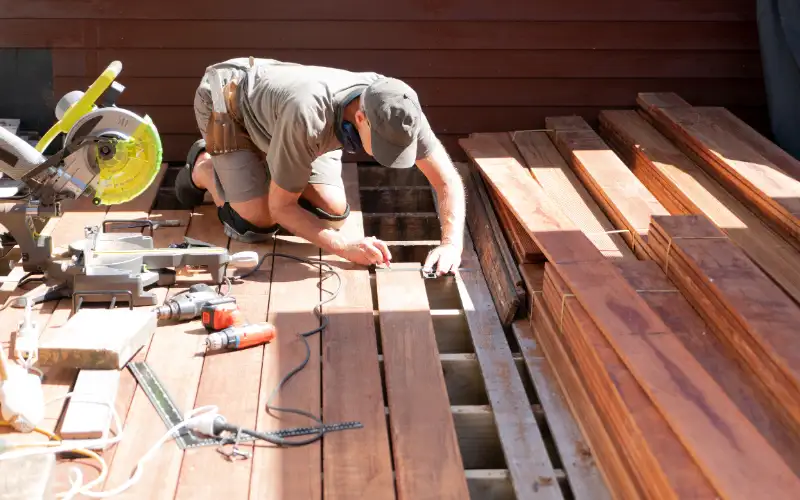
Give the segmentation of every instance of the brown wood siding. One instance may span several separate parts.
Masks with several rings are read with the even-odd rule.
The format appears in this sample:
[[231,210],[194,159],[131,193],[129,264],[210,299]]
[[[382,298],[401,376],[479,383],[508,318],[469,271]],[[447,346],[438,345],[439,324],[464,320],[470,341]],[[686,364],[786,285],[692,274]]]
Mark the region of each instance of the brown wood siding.
[[53,50],[53,105],[66,91],[87,86],[114,58],[123,61],[121,80],[127,89],[119,104],[152,116],[163,137],[166,161],[181,161],[198,134],[191,106],[194,91],[206,65],[231,57],[254,56],[377,72],[404,79],[417,89],[434,128],[455,158],[465,159],[455,139],[468,133],[543,128],[546,115],[578,114],[594,124],[600,109],[634,107],[636,92],[676,91],[693,104],[726,106],[766,134],[767,121],[753,0],[643,0],[534,2],[527,0],[499,0],[494,5],[476,0],[418,0],[378,4],[364,0],[329,2],[294,2],[141,0],[132,4],[98,1],[72,2],[60,0],[0,0],[0,48],[41,47]]

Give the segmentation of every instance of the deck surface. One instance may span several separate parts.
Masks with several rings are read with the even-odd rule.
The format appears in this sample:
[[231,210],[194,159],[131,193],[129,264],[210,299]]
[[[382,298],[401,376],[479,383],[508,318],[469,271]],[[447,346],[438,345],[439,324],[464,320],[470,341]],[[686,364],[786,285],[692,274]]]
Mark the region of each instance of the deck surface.
[[[342,231],[352,237],[371,234],[392,242],[393,269],[373,272],[324,254],[299,238],[283,235],[264,245],[242,245],[225,237],[213,206],[203,205],[192,211],[173,210],[156,200],[158,185],[134,202],[108,211],[81,203],[47,226],[58,246],[80,237],[83,226],[111,218],[163,218],[183,221],[182,227],[155,230],[155,246],[166,246],[188,236],[237,251],[251,248],[261,255],[273,252],[326,261],[339,271],[343,284],[337,297],[322,308],[330,320],[327,330],[309,337],[309,363],[277,395],[272,393],[281,378],[307,355],[300,333],[320,325],[312,309],[338,285],[321,267],[270,255],[256,274],[232,285],[232,292],[250,322],[269,320],[278,327],[278,339],[268,345],[204,356],[204,331],[199,322],[163,323],[134,360],[148,362],[183,412],[204,405],[216,405],[229,422],[264,431],[313,424],[308,418],[268,411],[266,405],[299,408],[320,416],[327,422],[360,421],[364,428],[328,434],[321,443],[292,448],[240,444],[252,457],[229,462],[213,446],[183,451],[170,440],[147,462],[137,483],[117,498],[391,499],[462,498],[490,499],[599,498],[605,494],[592,458],[576,456],[574,450],[586,447],[575,434],[560,430],[574,427],[555,382],[541,366],[541,354],[525,345],[523,352],[501,325],[468,235],[462,272],[459,276],[424,281],[418,271],[420,261],[439,237],[430,187],[402,172],[389,182],[371,169],[346,164],[343,173],[352,213]],[[129,479],[140,459],[167,430],[148,399],[126,368],[122,372],[115,406],[124,424],[123,440],[102,454],[110,469],[101,489],[112,490]],[[93,460],[60,458],[51,477],[53,492],[68,491],[70,469],[78,465],[87,483],[99,476]],[[45,391],[48,398],[64,397],[76,380],[76,370],[45,370]],[[57,327],[70,317],[69,301],[38,305],[37,316],[42,331]],[[206,274],[180,274],[174,286],[156,290],[160,301],[210,277]],[[7,347],[22,311],[10,307],[0,313],[0,340]],[[58,431],[65,404],[60,400],[48,405],[47,430]],[[27,291],[15,286],[20,276],[15,269],[2,286],[3,298]],[[41,441],[40,436],[12,434],[0,427],[4,440]],[[577,487],[570,491],[568,474]],[[544,416],[543,407],[556,409]]]

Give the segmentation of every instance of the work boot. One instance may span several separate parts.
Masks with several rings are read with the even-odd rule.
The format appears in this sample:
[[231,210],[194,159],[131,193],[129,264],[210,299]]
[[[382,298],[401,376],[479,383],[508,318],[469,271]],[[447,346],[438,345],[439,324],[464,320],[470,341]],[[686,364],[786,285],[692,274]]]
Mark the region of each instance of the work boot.
[[279,224],[275,224],[266,228],[262,228],[254,225],[240,216],[234,209],[232,209],[229,203],[225,203],[224,205],[218,208],[218,217],[223,225],[223,229],[226,235],[235,240],[245,243],[256,243],[270,240],[281,228]]
[[200,139],[193,144],[188,153],[186,165],[179,171],[174,184],[176,197],[183,209],[191,209],[203,203],[206,190],[201,188],[197,187],[192,179],[193,170],[198,157],[205,149],[206,144],[204,139]]

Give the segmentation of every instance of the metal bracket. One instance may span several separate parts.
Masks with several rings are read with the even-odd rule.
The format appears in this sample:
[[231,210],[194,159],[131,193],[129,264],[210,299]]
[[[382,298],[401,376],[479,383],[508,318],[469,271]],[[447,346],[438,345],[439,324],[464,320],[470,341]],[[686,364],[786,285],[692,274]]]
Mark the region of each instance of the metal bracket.
[[128,290],[99,290],[97,291],[81,291],[73,292],[72,297],[72,314],[77,313],[83,303],[83,299],[78,300],[78,298],[82,296],[99,295],[111,295],[112,297],[110,302],[109,309],[113,309],[115,307],[117,299],[117,295],[128,295],[129,310],[133,310],[134,306],[133,293]]

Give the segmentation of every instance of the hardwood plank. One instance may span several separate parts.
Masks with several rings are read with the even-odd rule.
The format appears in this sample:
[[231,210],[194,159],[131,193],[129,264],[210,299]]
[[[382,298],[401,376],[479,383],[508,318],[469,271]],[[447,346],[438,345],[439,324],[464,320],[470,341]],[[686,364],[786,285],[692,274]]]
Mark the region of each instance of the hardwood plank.
[[545,278],[543,297],[552,315],[557,318],[566,349],[571,352],[577,369],[612,438],[619,443],[624,459],[629,461],[635,477],[648,497],[701,498],[716,498],[716,494],[686,449],[652,402],[581,305],[572,297],[565,297],[570,293],[563,282],[556,274],[548,273]]
[[704,216],[673,216],[653,219],[654,244],[658,251],[658,261],[668,275],[692,302],[717,335],[736,352],[739,362],[753,370],[772,394],[776,408],[785,411],[796,429],[800,429],[799,389],[800,345],[795,339],[794,332],[800,318],[800,307],[794,302],[757,267]]
[[[678,342],[656,315],[625,281],[611,263],[604,259],[590,260],[600,252],[578,231],[583,240],[583,263],[574,258],[574,245],[564,248],[565,237],[576,233],[556,207],[548,206],[536,196],[537,186],[513,176],[509,165],[512,159],[505,157],[489,144],[478,144],[464,140],[461,144],[514,210],[520,221],[548,258],[547,268],[557,272],[593,319],[606,338],[701,467],[716,489],[722,493],[741,492],[747,496],[747,487],[755,489],[749,495],[763,494],[765,474],[774,474],[768,485],[779,490],[790,486],[796,479],[768,444],[746,420],[711,378]],[[538,200],[535,208],[523,207],[520,200]],[[688,399],[682,395],[686,390],[694,393]],[[581,238],[573,236],[575,244],[581,244]],[[761,472],[753,473],[755,467],[762,467]],[[735,456],[747,450],[744,456]]]
[[545,132],[517,131],[509,134],[524,158],[527,168],[550,198],[554,200],[572,220],[589,238],[607,258],[630,259],[635,257],[619,234],[611,233],[617,229],[608,219],[576,175],[568,166],[556,147],[550,140]]
[[636,99],[644,113],[660,131],[675,142],[681,149],[699,159],[699,164],[741,201],[767,221],[796,247],[800,248],[800,181],[782,172],[780,168],[765,158],[746,142],[739,139],[724,129],[713,116],[708,116],[689,106],[675,106],[663,107],[647,93],[640,93]]
[[589,260],[604,261],[605,258],[580,230],[548,196],[537,182],[523,170],[522,166],[492,137],[478,136],[458,140],[466,153],[479,169],[486,180],[500,196],[540,249],[549,262]]
[[[456,274],[456,283],[461,303],[464,310],[483,379],[514,488],[516,499],[564,499],[563,495],[558,485],[552,464],[513,358],[497,310],[492,306],[491,293],[483,273],[479,271],[464,271]],[[464,244],[463,260],[465,269],[477,269],[479,257],[472,243],[471,233],[466,233]]]
[[[294,408],[319,416],[321,412],[321,336],[324,332],[308,337],[309,363],[282,389],[269,401],[281,378],[303,361],[307,353],[305,343],[298,335],[321,326],[313,309],[320,301],[321,267],[298,262],[277,256],[273,260],[268,320],[278,330],[277,339],[264,348],[264,359],[261,375],[257,429],[263,431],[300,426],[314,426],[315,422],[306,417],[267,409],[267,404],[277,407]],[[322,443],[318,441],[304,446],[283,448],[269,447],[256,447],[253,458],[253,470],[250,481],[250,496],[254,498],[275,499],[292,498],[305,499],[320,498],[322,494]],[[320,250],[300,238],[280,235],[276,241],[275,252],[305,258],[320,259]],[[332,290],[336,278],[332,278],[323,285],[323,290]]]
[[[228,352],[214,353],[203,357],[202,369],[193,406],[217,405],[220,412],[229,422],[254,429],[259,412],[259,395],[260,379],[256,374],[262,367],[264,346]],[[250,487],[250,475],[256,459],[227,461],[212,446],[203,448],[186,450],[180,468],[174,498],[223,497],[231,500],[248,498]],[[193,212],[189,225],[188,235],[211,244],[228,247],[228,237],[224,235],[214,205],[202,205]],[[242,284],[233,283],[232,293],[248,321],[252,323],[264,320],[267,316],[268,302],[263,296],[247,296],[239,294],[235,288]],[[261,269],[265,271],[271,268],[271,262],[267,261]],[[240,445],[246,451],[251,451],[252,445]],[[188,386],[194,381],[186,380]]]
[[502,325],[507,326],[517,317],[520,307],[524,306],[526,300],[523,282],[491,206],[486,187],[478,172],[467,164],[457,164],[456,167],[463,180],[467,197],[470,201],[467,206],[467,226],[470,233],[474,235],[475,249],[477,256],[475,264],[481,268],[491,293],[488,297],[494,305]]
[[736,355],[714,335],[709,335],[709,324],[704,321],[686,298],[667,277],[655,261],[631,261],[616,263],[625,278],[669,327],[697,360],[722,388],[739,409],[768,441],[795,473],[800,472],[800,447],[797,435],[787,426],[780,424],[778,412],[771,409],[765,393],[752,373],[736,361]]
[[653,215],[668,215],[667,211],[649,191],[582,118],[574,117],[548,117],[546,121],[548,132],[553,142],[572,166],[578,178],[582,181],[617,229],[628,231],[621,234],[637,256],[644,256],[646,249],[645,242],[650,219]]
[[671,204],[674,208],[669,209],[672,215],[689,214],[703,214],[713,222],[788,294],[800,304],[800,254],[686,156],[635,111],[603,111],[600,116],[603,132],[632,166],[633,171],[664,205]]
[[543,302],[541,294],[534,296],[534,315],[531,319],[531,325],[537,340],[554,373],[556,379],[566,397],[570,410],[587,442],[613,498],[643,498],[644,496],[637,483],[632,480],[633,474],[628,465],[622,458],[616,443],[609,435],[606,427],[602,421],[585,388],[568,351],[564,347],[562,336],[556,322]]
[[[594,319],[598,327],[700,466],[716,490],[723,496],[763,494],[765,489],[773,489],[776,494],[795,487],[800,480],[791,471],[753,426],[747,421],[721,389],[660,319],[624,280],[611,262],[557,264],[557,272],[577,299]],[[548,262],[545,274],[556,272],[556,268]]]
[[[249,1],[237,2],[231,5],[232,9],[215,16],[211,14],[215,4],[209,0],[197,1],[196,9],[189,13],[174,5],[162,5],[153,0],[144,0],[137,7],[78,4],[74,6],[66,6],[51,0],[34,0],[21,4],[8,0],[4,0],[1,11],[4,18],[103,19],[111,20],[126,19],[204,20],[212,19],[250,21],[256,19],[345,21],[350,20],[380,21],[385,20],[431,21],[436,20],[485,20],[622,21],[715,21],[738,22],[755,20],[755,14],[749,8],[751,4],[740,1],[703,0],[684,6],[650,0],[643,1],[623,0],[613,9],[602,8],[590,2],[579,4],[532,4],[517,0],[500,5],[488,15],[485,4],[471,0],[456,5],[443,5],[434,10],[418,4],[392,5],[380,8],[366,9],[370,4],[360,0],[349,0],[338,7],[323,5],[312,13],[297,5],[282,3],[269,12],[258,11],[248,15],[241,10],[253,4]],[[342,10],[354,13],[346,16]]]
[[[489,183],[487,188],[492,204],[513,252],[518,263],[530,263],[543,261],[544,257],[533,241],[513,215],[497,193]],[[525,161],[508,133],[493,133],[487,134],[497,141],[510,154],[516,159],[519,164],[525,165]]]
[[420,499],[425,498],[468,498],[467,486],[440,363],[424,284],[417,265],[406,266],[396,263],[390,271],[380,269],[376,272],[379,318],[392,439],[398,498]]
[[[782,149],[774,142],[767,138],[727,109],[722,107],[706,107],[700,106],[694,108],[700,113],[714,119],[717,124],[727,132],[733,134],[740,140],[745,142],[756,151],[775,165],[780,171],[796,180],[800,180],[800,161]],[[685,96],[691,101],[695,101],[683,91],[678,94]]]
[[[334,255],[323,255],[323,261],[334,263],[344,282],[338,297],[322,307],[322,312],[330,318],[329,326],[321,333],[322,351],[322,413],[327,421],[360,421],[365,427],[353,432],[331,433],[325,437],[322,466],[323,474],[324,498],[333,500],[357,497],[379,500],[395,498],[394,482],[378,355],[378,342],[373,314],[374,309],[369,272]],[[357,168],[355,164],[344,164],[342,170],[346,194],[351,210],[350,215],[340,231],[349,238],[364,237]],[[331,278],[323,284],[324,290],[336,287],[335,278]]]
[[576,500],[593,499],[599,500],[610,499],[611,495],[589,446],[582,434],[576,419],[570,412],[567,397],[559,384],[549,361],[535,338],[529,320],[517,320],[512,325],[512,332],[519,345],[528,373],[532,380],[544,411],[544,415],[566,473],[572,494]]

